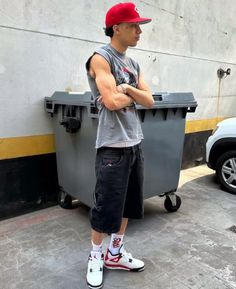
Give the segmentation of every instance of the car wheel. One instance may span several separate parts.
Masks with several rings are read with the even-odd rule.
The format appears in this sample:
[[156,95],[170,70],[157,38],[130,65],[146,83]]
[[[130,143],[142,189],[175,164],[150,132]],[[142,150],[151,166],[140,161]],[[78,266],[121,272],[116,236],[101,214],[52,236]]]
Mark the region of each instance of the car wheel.
[[236,150],[226,152],[222,155],[221,155],[216,164],[216,173],[220,183],[223,188],[229,192],[236,194]]

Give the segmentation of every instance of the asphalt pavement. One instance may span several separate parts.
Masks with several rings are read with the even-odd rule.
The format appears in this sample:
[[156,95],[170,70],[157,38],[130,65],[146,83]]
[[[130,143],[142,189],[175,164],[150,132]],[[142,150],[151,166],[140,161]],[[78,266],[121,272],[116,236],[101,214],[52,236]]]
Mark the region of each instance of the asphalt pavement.
[[[182,200],[182,205],[176,213],[168,213],[164,208],[164,198],[154,197],[145,201],[145,218],[140,221],[130,221],[125,239],[126,250],[131,252],[133,256],[140,258],[145,261],[146,267],[145,271],[138,273],[113,270],[104,270],[104,288],[109,289],[203,289],[231,289],[236,288],[236,233],[232,229],[236,224],[236,195],[230,194],[222,190],[216,182],[214,172],[205,165],[200,166],[181,171],[178,193]],[[56,206],[0,222],[0,289],[83,289],[87,288],[85,279],[88,255],[91,248],[90,237],[90,226],[88,218],[89,209],[83,205],[73,210],[66,210]],[[104,240],[104,251],[109,242],[109,235]]]

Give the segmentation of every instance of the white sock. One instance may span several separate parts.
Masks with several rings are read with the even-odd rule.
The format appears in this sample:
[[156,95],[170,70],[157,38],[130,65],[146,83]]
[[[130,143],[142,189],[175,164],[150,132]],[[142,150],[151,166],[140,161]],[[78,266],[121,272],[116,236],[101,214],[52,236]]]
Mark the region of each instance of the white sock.
[[91,241],[92,245],[91,257],[95,258],[97,257],[101,257],[102,251],[102,243],[98,245],[97,245],[92,242]]
[[109,251],[113,254],[111,255],[117,255],[119,252],[119,250],[121,246],[123,243],[123,241],[124,235],[113,234],[112,233],[109,247]]

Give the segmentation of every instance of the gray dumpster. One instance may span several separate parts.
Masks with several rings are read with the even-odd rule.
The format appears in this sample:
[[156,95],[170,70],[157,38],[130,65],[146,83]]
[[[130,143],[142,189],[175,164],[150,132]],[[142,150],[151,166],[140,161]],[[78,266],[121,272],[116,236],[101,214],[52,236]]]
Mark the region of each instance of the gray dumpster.
[[[59,185],[61,190],[59,196],[59,202],[62,207],[68,208],[73,206],[73,199],[78,200],[90,207],[93,205],[93,193],[95,185],[95,174],[94,167],[96,151],[95,146],[96,132],[98,120],[98,111],[92,97],[91,92],[79,93],[71,93],[57,91],[50,97],[45,97],[45,109],[52,117],[55,136],[57,165]],[[195,112],[197,104],[192,93],[154,93],[155,104],[152,109],[147,109],[139,105],[137,107],[141,122],[144,135],[144,139],[142,143],[145,164],[144,199],[152,197],[156,195],[165,197],[164,207],[170,212],[177,211],[181,204],[181,198],[174,193],[178,187],[181,165],[185,131],[185,121],[187,112]]]

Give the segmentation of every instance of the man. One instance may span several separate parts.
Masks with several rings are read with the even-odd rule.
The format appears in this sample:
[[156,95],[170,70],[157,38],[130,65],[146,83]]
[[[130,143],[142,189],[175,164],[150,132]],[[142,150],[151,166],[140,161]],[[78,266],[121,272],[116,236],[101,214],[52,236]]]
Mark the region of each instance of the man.
[[[141,18],[136,7],[133,3],[127,2],[118,4],[109,9],[106,15],[106,22],[105,34],[111,38],[110,43],[96,50],[86,63],[90,87],[99,107],[99,120],[96,143],[97,152],[95,169],[97,179],[94,196],[94,206],[90,212],[92,232],[92,250],[88,260],[87,283],[89,288],[103,288],[103,266],[110,269],[120,269],[138,272],[144,270],[144,262],[134,258],[124,250],[123,239],[129,218],[139,219],[143,218],[143,159],[141,147],[143,136],[136,108],[135,103],[151,108],[154,102],[152,95],[140,71],[139,65],[125,54],[128,47],[135,47],[140,39],[141,30],[140,25],[150,22],[151,18]],[[112,234],[109,248],[106,252],[105,259],[102,253],[102,242],[105,234]]]

